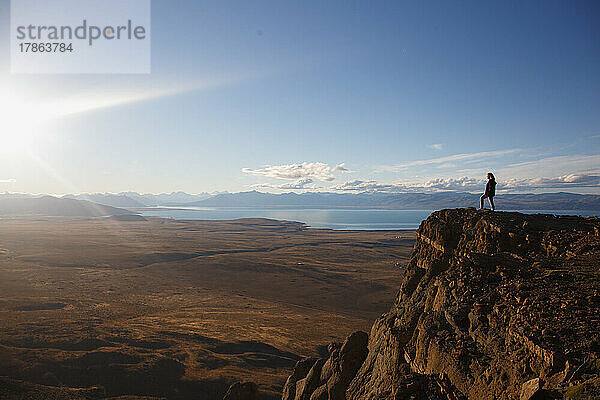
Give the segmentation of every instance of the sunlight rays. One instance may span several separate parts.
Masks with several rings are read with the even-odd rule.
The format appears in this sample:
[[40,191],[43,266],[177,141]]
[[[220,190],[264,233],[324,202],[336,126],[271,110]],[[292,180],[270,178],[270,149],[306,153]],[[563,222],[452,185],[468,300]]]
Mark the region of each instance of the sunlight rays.
[[78,188],[65,177],[60,174],[46,161],[49,149],[45,147],[45,143],[54,142],[61,138],[53,132],[53,125],[65,118],[92,112],[175,96],[230,85],[255,78],[255,76],[237,74],[203,80],[188,81],[182,78],[172,82],[127,82],[123,81],[118,85],[80,88],[75,91],[60,92],[56,96],[48,90],[33,90],[29,87],[22,86],[10,81],[0,82],[0,156],[6,160],[11,159],[26,158],[30,160],[32,165],[36,165],[69,192],[78,193]]
[[53,96],[48,93],[42,93],[30,92],[13,86],[3,85],[0,89],[0,153],[27,153],[38,139],[46,133],[47,126],[54,121],[64,117],[116,107],[185,94],[228,85],[247,80],[249,76],[231,76],[206,80],[152,83],[143,86],[125,83],[115,87],[97,87],[65,95]]

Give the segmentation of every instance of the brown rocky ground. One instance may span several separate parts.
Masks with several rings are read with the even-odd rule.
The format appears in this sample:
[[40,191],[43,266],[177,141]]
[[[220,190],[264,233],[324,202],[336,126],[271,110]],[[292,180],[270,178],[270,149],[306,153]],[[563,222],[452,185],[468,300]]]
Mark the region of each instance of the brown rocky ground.
[[356,333],[349,337],[340,350],[339,344],[331,344],[327,357],[301,360],[296,366],[283,391],[283,400],[474,399],[600,399],[600,233],[600,219],[594,218],[478,211],[472,208],[436,211],[419,227],[414,251],[409,262],[394,306],[373,324],[368,342],[355,339],[366,334]]
[[220,399],[233,381],[253,379],[259,385],[263,398],[275,398],[281,391],[285,378],[298,358],[326,353],[321,344],[340,340],[356,329],[368,329],[374,319],[389,307],[402,275],[397,264],[406,264],[414,242],[414,232],[354,232],[305,229],[301,224],[266,220],[244,220],[225,222],[155,220],[130,222],[107,219],[0,219],[0,377],[0,399],[70,399],[113,398],[126,395],[165,397],[171,399]]

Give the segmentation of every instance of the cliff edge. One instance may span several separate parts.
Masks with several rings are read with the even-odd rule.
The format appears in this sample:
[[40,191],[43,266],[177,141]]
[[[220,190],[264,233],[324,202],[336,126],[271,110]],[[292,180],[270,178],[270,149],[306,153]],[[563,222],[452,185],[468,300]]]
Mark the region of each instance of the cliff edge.
[[283,400],[463,399],[600,398],[600,226],[600,219],[591,218],[453,209],[435,212],[419,226],[415,246],[395,302],[390,311],[375,321],[367,342],[366,333],[354,333],[343,345],[331,344],[329,359],[305,359],[299,362],[284,389]]

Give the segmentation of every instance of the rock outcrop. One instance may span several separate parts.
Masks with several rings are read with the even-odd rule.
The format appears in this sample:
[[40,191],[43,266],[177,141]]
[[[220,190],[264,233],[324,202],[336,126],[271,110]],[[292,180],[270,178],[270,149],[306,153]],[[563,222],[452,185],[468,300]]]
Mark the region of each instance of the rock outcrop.
[[329,358],[325,359],[319,358],[305,358],[297,363],[292,374],[288,379],[284,387],[282,400],[329,400],[345,399],[346,390],[367,356],[368,335],[364,332],[357,331],[350,335],[343,344],[332,342],[328,347]]
[[255,383],[251,382],[246,382],[242,383],[238,382],[230,386],[228,390],[223,399],[224,400],[260,400],[260,396],[259,392],[258,387]]
[[454,209],[435,212],[419,227],[415,246],[393,308],[374,323],[368,342],[368,352],[364,348],[367,339],[364,333],[353,333],[341,347],[336,344],[329,345],[329,359],[307,359],[298,363],[284,390],[283,400],[463,399],[525,399],[558,398],[575,394],[581,398],[600,398],[600,376],[600,219],[592,218]]

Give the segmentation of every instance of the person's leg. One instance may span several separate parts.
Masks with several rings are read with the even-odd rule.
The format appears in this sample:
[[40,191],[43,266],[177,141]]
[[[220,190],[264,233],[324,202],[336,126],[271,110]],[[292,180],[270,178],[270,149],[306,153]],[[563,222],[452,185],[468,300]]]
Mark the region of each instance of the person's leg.
[[485,194],[481,196],[480,201],[480,209],[483,209],[484,207],[484,200],[487,196]]
[[493,196],[489,196],[489,199],[488,197],[491,207],[491,208],[494,212],[495,208],[493,200]]

